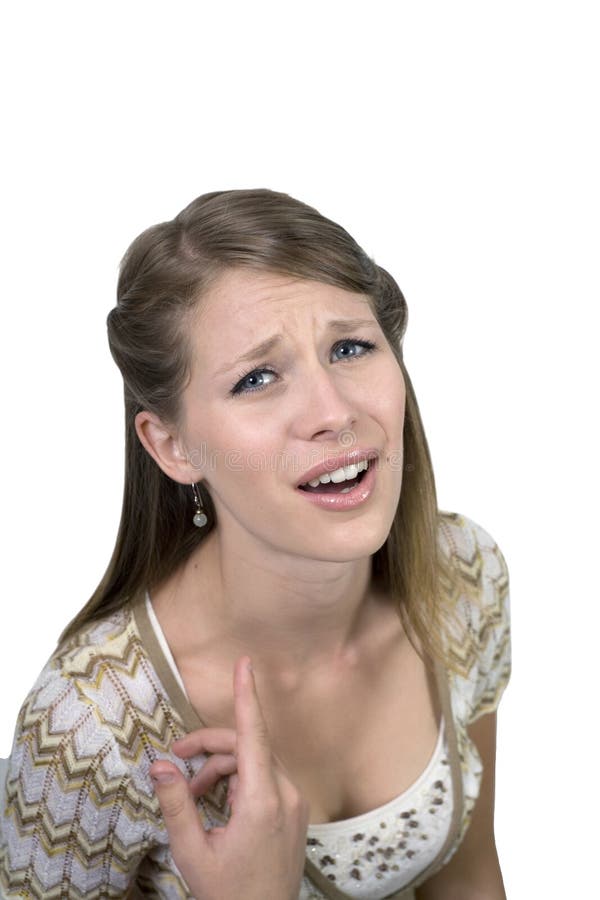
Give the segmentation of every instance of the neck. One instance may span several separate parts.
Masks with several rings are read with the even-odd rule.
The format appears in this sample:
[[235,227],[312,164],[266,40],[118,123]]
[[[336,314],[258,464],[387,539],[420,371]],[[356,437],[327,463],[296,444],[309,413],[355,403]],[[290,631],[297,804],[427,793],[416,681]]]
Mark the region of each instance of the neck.
[[372,588],[372,557],[342,562],[322,561],[278,553],[276,557],[238,543],[224,547],[222,537],[212,531],[188,560],[164,601],[162,612],[180,624],[176,636],[181,658],[200,657],[208,646],[220,648],[219,654],[230,664],[239,656],[247,653],[276,680],[291,685],[305,673],[323,665],[353,665],[360,650],[360,641],[376,608],[382,604],[382,595]]

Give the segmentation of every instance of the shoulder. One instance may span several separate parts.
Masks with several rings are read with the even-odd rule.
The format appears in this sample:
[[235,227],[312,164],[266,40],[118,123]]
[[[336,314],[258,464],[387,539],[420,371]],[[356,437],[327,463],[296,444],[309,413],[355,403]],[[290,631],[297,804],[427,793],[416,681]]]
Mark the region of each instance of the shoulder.
[[452,586],[452,618],[447,631],[447,641],[456,671],[454,685],[465,707],[463,711],[466,721],[470,723],[484,713],[494,711],[509,680],[511,667],[509,576],[506,560],[494,537],[478,523],[463,514],[446,512],[440,512],[440,544],[456,576]]
[[[124,608],[98,621],[89,623],[56,649],[44,666],[21,706],[16,725],[10,761],[9,780],[26,780],[34,767],[48,767],[46,779],[55,778],[66,793],[86,780],[87,790],[106,800],[115,788],[128,794],[134,803],[139,804],[141,795],[151,796],[151,785],[137,765],[147,743],[145,733],[154,717],[157,689],[152,683],[152,673],[143,663],[139,641],[129,610]],[[43,779],[34,779],[36,785],[42,788]]]
[[481,585],[483,578],[502,578],[508,582],[508,571],[505,559],[495,539],[479,524],[465,515],[454,512],[440,511],[439,522],[440,543],[445,550],[458,564],[461,570],[472,583]]
[[[42,756],[68,738],[77,754],[77,768],[81,769],[86,759],[97,765],[101,759],[105,771],[113,777],[130,776],[133,787],[146,793],[153,792],[145,771],[151,763],[140,765],[147,756],[155,757],[180,732],[180,724],[175,710],[165,711],[164,692],[157,675],[145,652],[130,607],[125,607],[86,625],[54,651],[26,698],[19,713],[13,753],[26,743]],[[27,742],[22,741],[25,734],[31,737]]]
[[5,814],[0,826],[0,886],[18,888],[30,879],[34,858],[36,867],[36,896],[45,896],[53,885],[75,884],[80,896],[122,896],[145,851],[167,841],[149,774],[150,765],[158,758],[168,758],[188,774],[183,762],[169,752],[170,741],[182,734],[176,711],[169,706],[156,674],[145,653],[129,606],[87,625],[55,650],[23,702],[17,721],[5,786]]
[[482,627],[485,623],[504,618],[509,619],[509,572],[504,555],[493,536],[479,524],[463,514],[441,511],[439,519],[439,542],[443,553],[449,560],[455,576],[453,586],[455,602],[463,616]]

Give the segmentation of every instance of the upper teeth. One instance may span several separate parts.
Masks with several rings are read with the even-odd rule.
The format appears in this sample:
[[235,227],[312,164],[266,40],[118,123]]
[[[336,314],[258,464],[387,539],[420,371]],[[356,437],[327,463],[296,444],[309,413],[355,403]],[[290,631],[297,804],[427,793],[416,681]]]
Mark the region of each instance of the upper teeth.
[[308,482],[311,487],[316,487],[321,483],[325,484],[329,482],[340,483],[345,480],[350,480],[356,478],[359,472],[366,470],[368,466],[368,460],[363,460],[358,463],[336,469],[332,472],[326,472]]

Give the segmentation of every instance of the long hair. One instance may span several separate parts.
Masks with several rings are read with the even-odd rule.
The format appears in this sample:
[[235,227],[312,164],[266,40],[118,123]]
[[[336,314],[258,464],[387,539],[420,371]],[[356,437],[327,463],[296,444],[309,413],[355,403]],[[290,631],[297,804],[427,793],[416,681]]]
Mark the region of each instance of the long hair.
[[319,281],[368,296],[375,315],[399,363],[406,386],[403,475],[400,499],[388,538],[372,559],[372,572],[393,597],[409,639],[422,654],[448,662],[442,637],[445,619],[452,618],[449,587],[455,578],[452,563],[440,550],[438,538],[440,516],[430,455],[413,387],[403,361],[402,344],[407,322],[407,304],[393,277],[374,262],[342,227],[320,214],[317,210],[283,193],[260,189],[211,192],[198,197],[172,220],[150,227],[135,239],[122,260],[117,290],[117,303],[107,316],[109,349],[123,377],[125,409],[125,470],[122,512],[115,547],[106,571],[89,600],[60,635],[59,642],[74,635],[83,625],[120,608],[140,589],[158,584],[174,572],[216,524],[215,509],[202,481],[197,486],[209,522],[200,530],[191,525],[194,512],[192,489],[167,477],[139,441],[134,422],[137,413],[146,409],[177,430],[182,422],[181,396],[191,370],[190,318],[213,282],[228,269],[241,267]]

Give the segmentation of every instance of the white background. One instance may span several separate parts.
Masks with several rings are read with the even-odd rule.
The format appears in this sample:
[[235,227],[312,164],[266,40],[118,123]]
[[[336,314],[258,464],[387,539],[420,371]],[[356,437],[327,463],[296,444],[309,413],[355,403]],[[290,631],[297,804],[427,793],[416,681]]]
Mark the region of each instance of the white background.
[[262,186],[289,192],[341,223],[396,277],[410,304],[404,355],[418,396],[436,471],[440,506],[472,517],[494,536],[507,558],[511,577],[514,676],[499,709],[496,837],[510,900],[588,896],[595,877],[598,788],[594,724],[599,591],[594,559],[598,540],[597,343],[599,217],[598,26],[593,2],[441,2],[165,3],[65,3],[5,5],[0,26],[2,81],[2,432],[3,530],[0,755],[8,755],[19,706],[53,647],[58,633],[96,588],[113,548],[120,511],[123,463],[122,387],[106,341],[105,318],[114,301],[118,262],[129,243],[144,227],[171,217],[203,191]]

